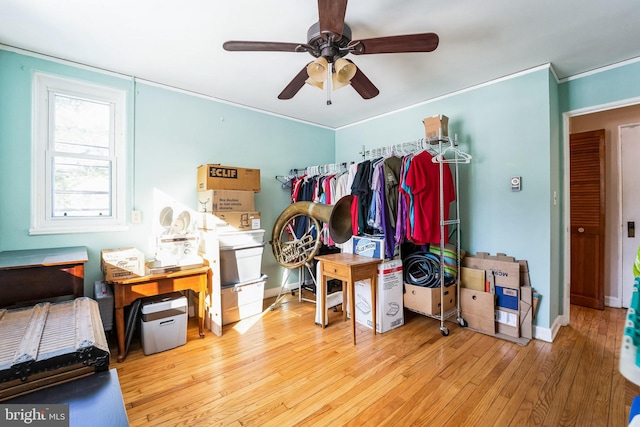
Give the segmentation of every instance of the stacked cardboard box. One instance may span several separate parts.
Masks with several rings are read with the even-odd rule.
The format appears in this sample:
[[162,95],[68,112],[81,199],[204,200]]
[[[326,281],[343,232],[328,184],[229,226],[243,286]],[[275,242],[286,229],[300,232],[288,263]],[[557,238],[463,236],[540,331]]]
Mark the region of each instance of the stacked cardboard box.
[[492,256],[487,253],[478,253],[474,256],[468,255],[462,260],[461,283],[461,306],[462,316],[467,322],[470,328],[492,335],[525,345],[532,338],[533,294],[529,279],[528,264],[526,260],[516,260],[512,257],[502,254]]
[[255,192],[260,192],[260,170],[214,164],[206,164],[198,167],[197,172],[198,209],[199,215],[199,228],[217,231],[243,231],[261,229],[260,212],[255,210]]
[[260,170],[214,164],[206,164],[198,167],[197,174],[198,208],[198,224],[200,240],[199,253],[212,265],[212,280],[206,302],[205,324],[217,335],[222,335],[222,326],[262,312],[265,285],[267,276],[261,274],[261,267],[264,244],[259,211],[255,208],[255,193],[260,191]]

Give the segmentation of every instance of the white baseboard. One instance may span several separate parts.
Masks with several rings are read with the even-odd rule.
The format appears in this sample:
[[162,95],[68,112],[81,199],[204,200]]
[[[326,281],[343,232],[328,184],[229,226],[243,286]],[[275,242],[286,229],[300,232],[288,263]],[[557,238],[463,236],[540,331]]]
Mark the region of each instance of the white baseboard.
[[605,296],[605,302],[604,300],[605,306],[616,308],[622,308],[622,302],[620,298],[616,297]]
[[568,319],[564,316],[557,316],[551,328],[544,328],[534,325],[533,334],[533,338],[548,342],[553,342],[559,331],[562,326],[568,325]]
[[[264,294],[264,298],[267,299],[265,298],[277,297],[281,289],[280,287],[275,287],[277,288],[273,288],[265,289]],[[288,293],[292,291],[290,290],[296,290],[297,292],[298,287],[298,283],[292,283],[290,284],[286,284],[282,292],[286,292]]]

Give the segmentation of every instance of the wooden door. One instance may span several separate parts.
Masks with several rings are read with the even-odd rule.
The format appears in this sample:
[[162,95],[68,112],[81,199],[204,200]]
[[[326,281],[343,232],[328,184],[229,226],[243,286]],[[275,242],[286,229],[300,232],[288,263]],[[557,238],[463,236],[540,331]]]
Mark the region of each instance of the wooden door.
[[605,257],[604,248],[605,226],[605,130],[599,130],[570,135],[570,210],[571,260],[570,303],[598,309],[604,309],[604,269]]

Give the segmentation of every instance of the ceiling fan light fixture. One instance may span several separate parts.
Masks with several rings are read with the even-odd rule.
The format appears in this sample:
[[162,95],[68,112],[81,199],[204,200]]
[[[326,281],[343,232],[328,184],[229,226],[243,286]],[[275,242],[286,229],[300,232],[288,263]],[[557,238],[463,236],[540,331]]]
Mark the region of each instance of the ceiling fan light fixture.
[[351,81],[341,81],[335,72],[332,76],[332,84],[333,90],[337,90],[343,87],[350,85]]
[[335,72],[334,76],[337,81],[344,84],[344,85],[348,85],[353,77],[354,77],[357,71],[355,64],[348,60],[343,58],[340,58],[335,61],[334,66]]
[[317,81],[311,78],[309,78],[304,82],[306,83],[317,88],[322,89],[324,88],[324,82],[320,81]]
[[307,69],[307,73],[310,79],[321,83],[325,81],[327,77],[328,73],[328,62],[326,58],[322,57],[319,57],[312,62],[308,64]]

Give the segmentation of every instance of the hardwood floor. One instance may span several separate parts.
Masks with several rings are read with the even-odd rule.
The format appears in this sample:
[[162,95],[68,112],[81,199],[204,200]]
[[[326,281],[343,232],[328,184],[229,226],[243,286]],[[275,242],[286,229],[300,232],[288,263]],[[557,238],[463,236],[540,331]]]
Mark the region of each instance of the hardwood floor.
[[130,424],[134,426],[173,425],[196,426],[363,426],[494,426],[626,426],[631,400],[640,393],[640,388],[622,377],[618,369],[618,358],[626,310],[607,308],[603,311],[571,306],[571,326],[562,328],[553,344],[534,339],[524,347],[449,324],[450,335],[444,338],[439,331],[439,321],[410,312],[405,312],[405,326],[374,336],[370,330],[358,324],[357,346],[353,346],[348,322],[342,322],[341,312],[330,312],[330,324],[324,330],[314,324],[315,305],[288,295],[281,306],[250,319],[226,326],[222,338],[207,331],[205,339],[199,339],[195,320],[190,320],[187,345],[145,357],[136,338],[124,363],[115,363],[115,348],[112,366],[117,368]]

